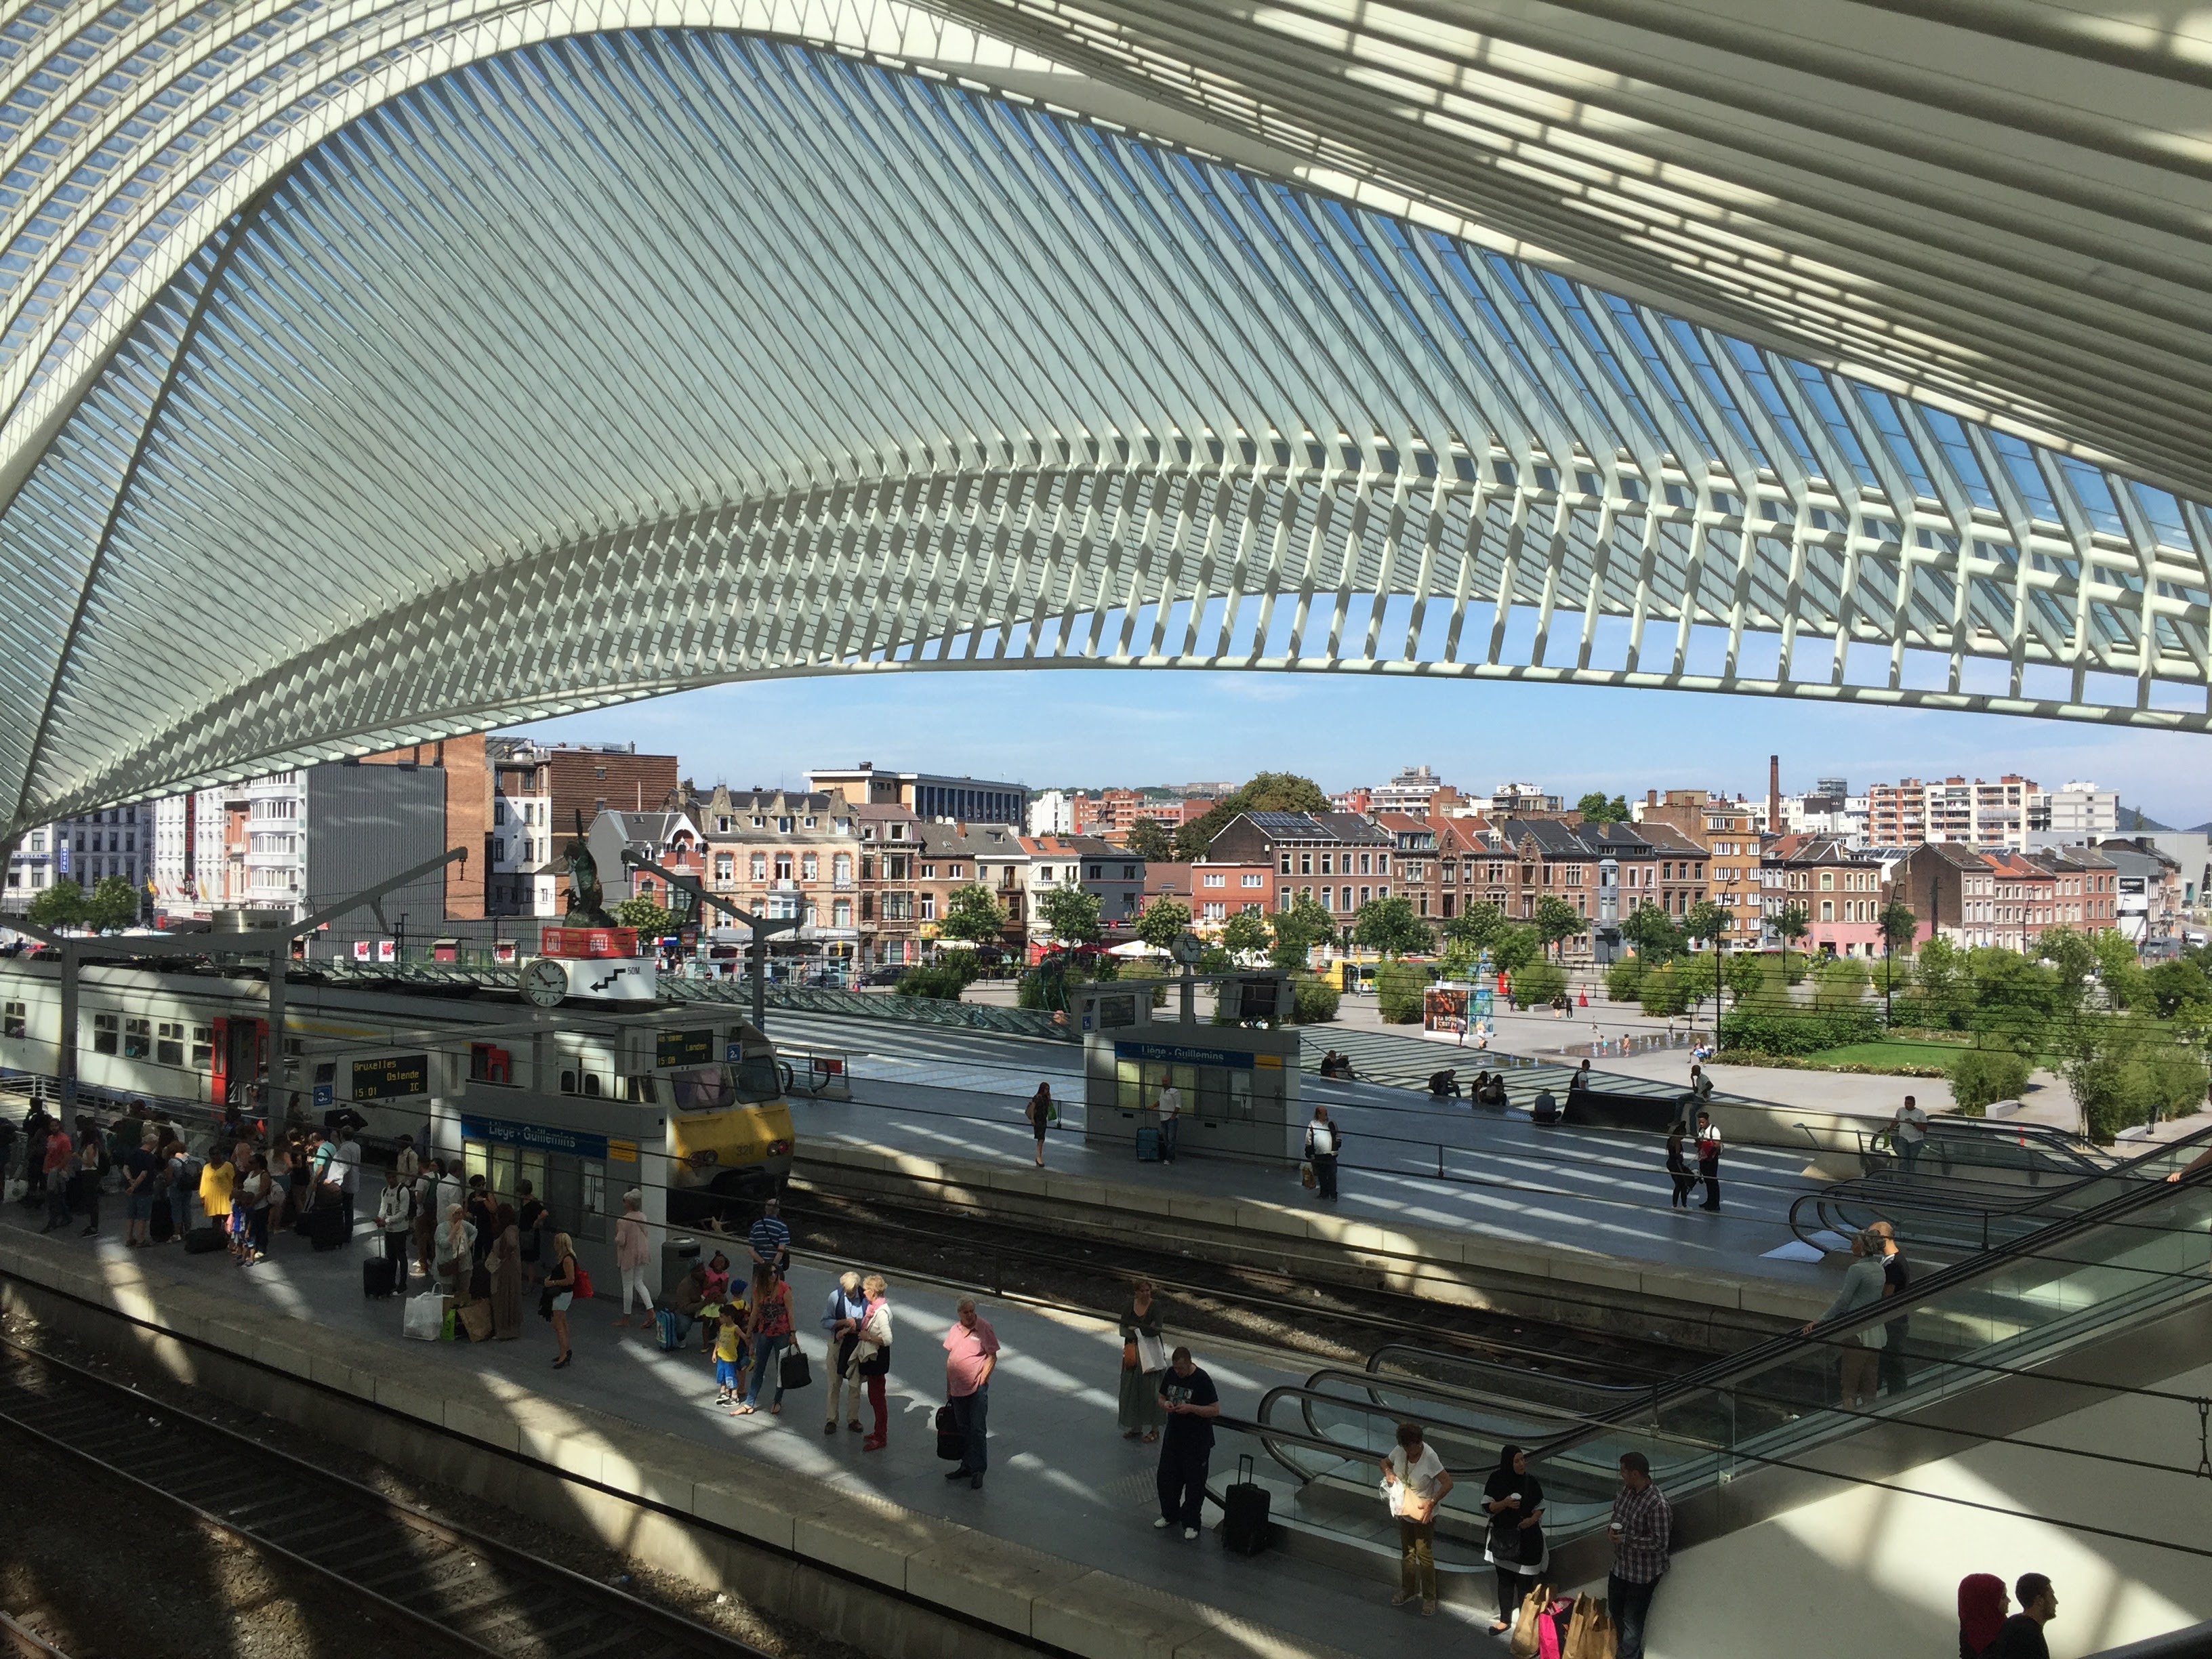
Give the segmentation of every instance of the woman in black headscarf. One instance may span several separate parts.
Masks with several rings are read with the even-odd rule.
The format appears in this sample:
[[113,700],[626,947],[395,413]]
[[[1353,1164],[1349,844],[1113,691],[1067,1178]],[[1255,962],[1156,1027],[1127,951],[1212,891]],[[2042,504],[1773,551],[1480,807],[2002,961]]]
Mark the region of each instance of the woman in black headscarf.
[[1486,1483],[1483,1507],[1491,1518],[1485,1557],[1496,1567],[1499,1611],[1492,1632],[1504,1632],[1513,1626],[1522,1601],[1547,1563],[1547,1550],[1540,1524],[1544,1499],[1541,1484],[1527,1472],[1527,1459],[1518,1446],[1502,1447],[1498,1468]]

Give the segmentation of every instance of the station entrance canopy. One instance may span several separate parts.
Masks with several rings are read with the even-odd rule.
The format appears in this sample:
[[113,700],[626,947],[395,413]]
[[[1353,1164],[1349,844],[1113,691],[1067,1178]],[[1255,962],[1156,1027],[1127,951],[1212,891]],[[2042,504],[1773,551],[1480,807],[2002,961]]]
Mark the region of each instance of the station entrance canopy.
[[2000,0],[1699,9],[1620,0],[1451,9],[870,3],[163,5],[30,6],[0,31],[0,835],[116,800],[715,682],[772,675],[1077,665],[1317,669],[1724,690],[2208,729],[2208,149],[2192,128],[2212,79],[2212,43]]

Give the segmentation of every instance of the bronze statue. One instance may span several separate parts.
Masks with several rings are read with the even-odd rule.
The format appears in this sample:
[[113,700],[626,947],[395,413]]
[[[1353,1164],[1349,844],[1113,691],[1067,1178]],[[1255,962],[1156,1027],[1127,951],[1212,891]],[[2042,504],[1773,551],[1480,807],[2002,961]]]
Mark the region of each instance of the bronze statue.
[[568,873],[568,908],[562,925],[571,927],[604,927],[615,925],[613,918],[605,911],[603,889],[598,875],[596,861],[588,848],[580,809],[575,811],[575,836],[562,850]]

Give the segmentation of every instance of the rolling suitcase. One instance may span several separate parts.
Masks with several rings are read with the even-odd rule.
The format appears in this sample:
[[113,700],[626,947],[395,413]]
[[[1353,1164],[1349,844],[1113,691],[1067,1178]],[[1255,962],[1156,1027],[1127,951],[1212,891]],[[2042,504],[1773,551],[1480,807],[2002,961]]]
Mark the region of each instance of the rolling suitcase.
[[1160,1132],[1156,1126],[1142,1126],[1136,1132],[1136,1156],[1139,1162],[1158,1162],[1160,1158]]
[[938,1457],[943,1461],[956,1462],[965,1462],[965,1436],[959,1426],[954,1409],[948,1404],[939,1407],[935,1419]]
[[319,1206],[307,1214],[307,1235],[313,1248],[317,1251],[325,1251],[340,1248],[349,1242],[346,1212],[339,1205]]
[[654,1315],[656,1339],[659,1348],[664,1352],[681,1351],[684,1346],[684,1334],[679,1323],[679,1316],[673,1310],[664,1308],[656,1310]]
[[1253,1460],[1249,1455],[1238,1458],[1238,1480],[1224,1488],[1222,1535],[1225,1549],[1247,1556],[1257,1554],[1267,1546],[1269,1531],[1270,1493],[1250,1479]]
[[201,1254],[216,1252],[224,1249],[223,1230],[215,1225],[206,1224],[191,1228],[186,1234],[185,1243],[188,1254]]
[[362,1265],[363,1290],[365,1297],[375,1299],[391,1297],[397,1290],[397,1264],[387,1257],[380,1255],[366,1259]]
[[165,1198],[158,1198],[154,1205],[149,1224],[149,1237],[151,1242],[157,1244],[167,1243],[173,1235],[173,1217],[169,1205]]

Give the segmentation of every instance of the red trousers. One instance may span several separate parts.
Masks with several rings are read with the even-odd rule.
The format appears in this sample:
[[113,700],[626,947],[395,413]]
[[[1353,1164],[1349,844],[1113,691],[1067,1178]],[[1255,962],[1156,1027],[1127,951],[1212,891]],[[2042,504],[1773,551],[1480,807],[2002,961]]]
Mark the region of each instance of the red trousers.
[[873,1418],[873,1426],[869,1437],[879,1442],[887,1441],[887,1411],[885,1378],[883,1375],[871,1375],[865,1378],[866,1396]]

